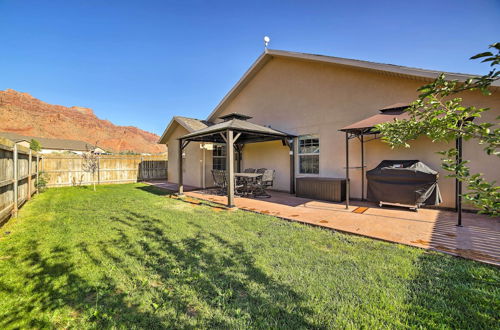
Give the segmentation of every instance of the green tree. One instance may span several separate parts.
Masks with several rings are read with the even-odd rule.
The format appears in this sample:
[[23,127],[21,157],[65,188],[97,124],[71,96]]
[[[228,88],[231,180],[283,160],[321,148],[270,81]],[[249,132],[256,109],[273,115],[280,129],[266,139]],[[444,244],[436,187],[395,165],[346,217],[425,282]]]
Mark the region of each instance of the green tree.
[[[420,87],[418,99],[406,110],[410,115],[409,119],[395,121],[377,125],[376,129],[382,134],[382,139],[392,147],[410,147],[409,141],[413,140],[421,136],[427,136],[434,142],[450,142],[460,138],[464,140],[476,140],[478,144],[482,146],[486,154],[495,157],[499,157],[500,131],[498,123],[499,117],[492,122],[485,122],[478,119],[490,109],[463,105],[460,95],[464,92],[471,91],[480,91],[486,96],[491,94],[489,89],[492,83],[500,79],[500,72],[496,69],[500,62],[500,42],[490,45],[491,51],[484,52],[471,57],[471,59],[481,59],[485,63],[489,63],[491,68],[488,74],[469,79],[464,82],[447,80],[443,73],[431,83]],[[461,195],[464,199],[469,201],[483,213],[495,216],[500,216],[500,188],[495,181],[490,182],[484,178],[482,173],[471,173],[468,164],[469,160],[456,161],[457,151],[456,147],[438,152],[442,155],[442,168],[450,173],[448,177],[454,177],[467,185],[467,192]]]
[[30,149],[37,152],[41,150],[41,146],[40,142],[34,139],[31,139],[30,142]]

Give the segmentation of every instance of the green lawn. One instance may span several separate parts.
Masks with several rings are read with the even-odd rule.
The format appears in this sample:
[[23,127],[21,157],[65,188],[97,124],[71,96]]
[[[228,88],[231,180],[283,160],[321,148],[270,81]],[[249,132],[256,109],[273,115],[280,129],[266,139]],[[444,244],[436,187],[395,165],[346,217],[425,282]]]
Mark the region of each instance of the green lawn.
[[419,249],[343,234],[242,211],[227,211],[174,200],[156,188],[139,184],[97,186],[97,192],[82,187],[50,189],[25,205],[17,219],[12,219],[0,229],[0,328],[163,328],[219,327],[224,328],[422,328],[498,328],[500,311],[500,272],[497,268]]

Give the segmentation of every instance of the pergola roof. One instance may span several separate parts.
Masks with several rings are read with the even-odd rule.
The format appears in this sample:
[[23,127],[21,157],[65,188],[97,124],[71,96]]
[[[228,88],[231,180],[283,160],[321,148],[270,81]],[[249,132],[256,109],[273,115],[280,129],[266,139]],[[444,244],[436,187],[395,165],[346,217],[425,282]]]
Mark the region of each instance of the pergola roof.
[[409,119],[410,117],[408,113],[404,110],[410,106],[405,103],[398,103],[379,109],[380,113],[372,116],[344,127],[339,130],[341,131],[350,133],[361,134],[374,134],[373,129],[375,125],[392,121],[397,120]]
[[279,131],[272,128],[252,123],[245,120],[234,118],[196,131],[180,137],[181,140],[188,141],[208,142],[217,143],[225,143],[223,136],[219,133],[224,133],[229,130],[231,130],[236,133],[241,133],[238,139],[239,144],[277,140],[282,140],[295,136],[290,134]]

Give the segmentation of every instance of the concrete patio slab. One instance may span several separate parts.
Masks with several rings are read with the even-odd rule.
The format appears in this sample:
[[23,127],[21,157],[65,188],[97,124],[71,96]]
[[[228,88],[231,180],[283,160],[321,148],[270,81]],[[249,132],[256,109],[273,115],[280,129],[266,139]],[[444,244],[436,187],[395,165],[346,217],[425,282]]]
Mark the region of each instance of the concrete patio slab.
[[[353,201],[348,210],[343,203],[326,202],[297,197],[283,192],[271,192],[272,197],[265,199],[246,198],[240,197],[235,198],[236,207],[246,210],[279,217],[286,219],[387,241],[428,249],[432,249],[466,258],[496,265],[500,265],[500,219],[472,213],[463,213],[463,227],[456,227],[456,213],[451,211],[435,209],[419,209],[417,213],[404,208],[386,207],[381,208],[373,203]],[[222,204],[226,204],[226,197],[213,194],[208,190],[185,189],[187,196]],[[176,191],[177,184],[152,182],[156,186],[173,191]],[[359,207],[367,208],[360,211]]]

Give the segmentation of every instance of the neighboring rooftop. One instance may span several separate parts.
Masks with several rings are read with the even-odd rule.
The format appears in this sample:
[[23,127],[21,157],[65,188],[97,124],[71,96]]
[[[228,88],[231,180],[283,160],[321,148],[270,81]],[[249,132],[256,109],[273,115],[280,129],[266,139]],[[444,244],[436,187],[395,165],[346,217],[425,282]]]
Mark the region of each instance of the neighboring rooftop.
[[62,150],[85,151],[92,150],[94,147],[90,144],[86,142],[77,140],[59,139],[37,137],[20,135],[20,134],[9,132],[0,132],[0,136],[15,142],[27,141],[28,142],[33,139],[39,142],[43,150],[44,149]]

